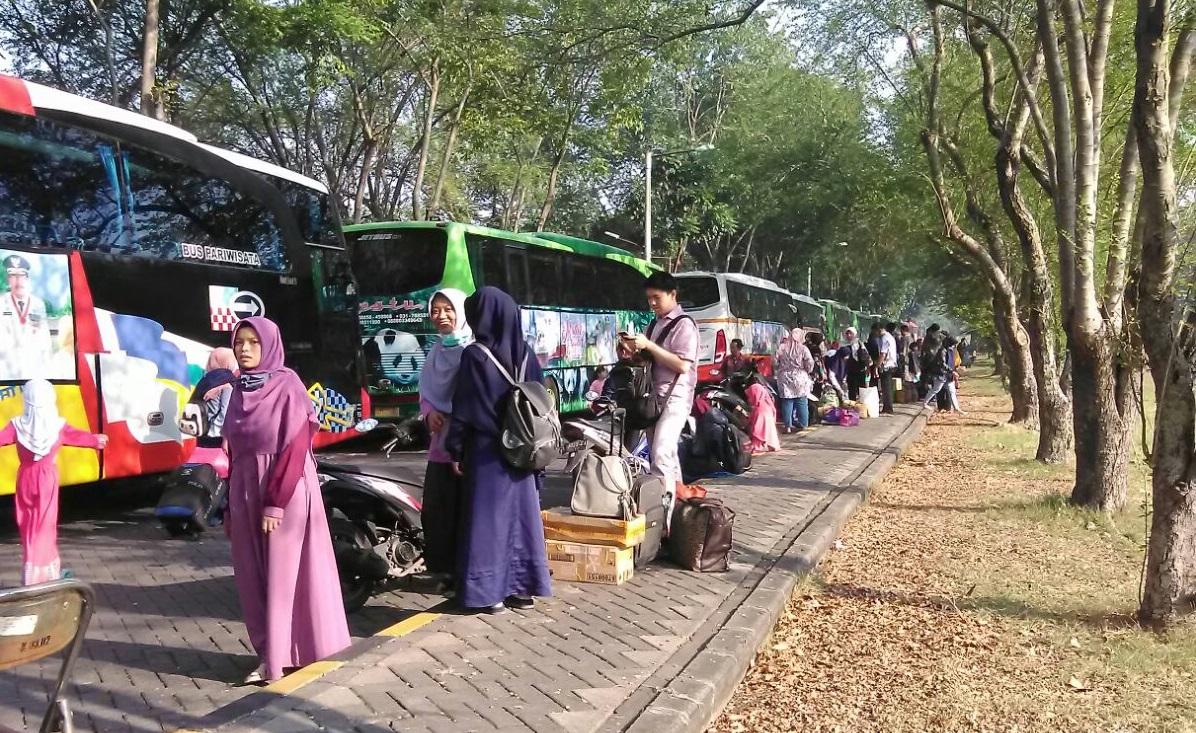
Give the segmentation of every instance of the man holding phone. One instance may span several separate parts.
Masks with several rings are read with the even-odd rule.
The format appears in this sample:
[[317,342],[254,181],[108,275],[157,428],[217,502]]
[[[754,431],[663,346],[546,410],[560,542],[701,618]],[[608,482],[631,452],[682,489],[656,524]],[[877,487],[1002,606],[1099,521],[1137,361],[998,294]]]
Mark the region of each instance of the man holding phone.
[[652,471],[664,478],[668,500],[668,516],[671,516],[677,485],[682,482],[678,445],[683,428],[691,411],[697,379],[698,329],[692,318],[686,315],[677,300],[677,281],[669,272],[655,272],[645,280],[645,292],[648,304],[656,316],[646,334],[632,335],[620,334],[622,341],[640,351],[643,356],[652,362],[652,379],[662,408],[659,420],[648,432]]

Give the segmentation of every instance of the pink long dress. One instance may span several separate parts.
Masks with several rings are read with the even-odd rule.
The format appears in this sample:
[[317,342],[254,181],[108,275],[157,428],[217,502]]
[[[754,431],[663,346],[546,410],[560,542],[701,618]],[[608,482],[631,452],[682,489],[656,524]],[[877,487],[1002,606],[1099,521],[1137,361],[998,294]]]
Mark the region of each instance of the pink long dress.
[[751,385],[746,391],[750,409],[749,425],[752,450],[754,453],[776,451],[780,449],[780,441],[776,425],[777,419],[777,412],[774,400],[769,390],[757,383]]
[[[350,640],[331,538],[311,446],[317,427],[312,403],[300,378],[283,364],[282,341],[275,324],[258,316],[241,321],[257,330],[263,342],[262,371],[269,375],[264,386],[254,390],[235,386],[222,432],[229,446],[229,524],[234,574],[250,641],[264,667],[266,680],[280,679],[286,668],[304,666],[334,654],[349,646]],[[282,520],[271,534],[264,533],[262,525],[265,516]]]
[[56,458],[60,447],[65,446],[99,449],[99,440],[95,435],[68,425],[62,426],[58,439],[49,452],[40,459],[36,459],[34,453],[18,442],[15,426],[11,422],[0,431],[0,446],[17,445],[19,465],[16,477],[15,512],[23,553],[22,584],[27,585],[55,580],[61,578],[61,564],[57,541],[59,501],[59,475]]

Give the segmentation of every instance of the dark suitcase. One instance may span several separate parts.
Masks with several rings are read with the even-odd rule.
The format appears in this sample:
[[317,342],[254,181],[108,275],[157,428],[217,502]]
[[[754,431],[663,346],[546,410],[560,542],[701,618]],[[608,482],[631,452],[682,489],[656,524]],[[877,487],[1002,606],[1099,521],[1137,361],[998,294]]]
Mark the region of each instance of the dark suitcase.
[[663,478],[654,474],[647,474],[636,477],[632,493],[641,512],[645,515],[646,525],[645,535],[641,543],[634,547],[634,563],[636,568],[641,568],[654,561],[659,553],[665,528],[666,510],[664,505],[665,483]]
[[677,502],[674,508],[668,545],[670,558],[683,568],[701,572],[725,572],[729,566],[729,554],[732,547],[734,512],[716,498],[693,498]]
[[945,385],[939,392],[936,397],[936,405],[938,410],[942,411],[946,411],[950,409],[949,394]]
[[166,479],[166,487],[154,510],[154,516],[161,521],[171,536],[198,535],[221,521],[227,492],[227,482],[219,478],[214,467],[206,464],[183,464]]

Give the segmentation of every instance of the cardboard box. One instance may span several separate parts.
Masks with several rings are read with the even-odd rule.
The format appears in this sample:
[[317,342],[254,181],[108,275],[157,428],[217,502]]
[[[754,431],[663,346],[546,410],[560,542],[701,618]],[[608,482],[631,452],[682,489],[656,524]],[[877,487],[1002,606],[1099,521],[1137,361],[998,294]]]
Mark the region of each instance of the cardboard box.
[[630,548],[642,542],[646,531],[646,521],[644,515],[640,514],[627,521],[612,519],[580,516],[572,514],[567,506],[542,511],[546,539],[572,543]]
[[555,581],[589,582],[619,585],[630,579],[634,573],[634,549],[546,540],[546,544],[550,573]]

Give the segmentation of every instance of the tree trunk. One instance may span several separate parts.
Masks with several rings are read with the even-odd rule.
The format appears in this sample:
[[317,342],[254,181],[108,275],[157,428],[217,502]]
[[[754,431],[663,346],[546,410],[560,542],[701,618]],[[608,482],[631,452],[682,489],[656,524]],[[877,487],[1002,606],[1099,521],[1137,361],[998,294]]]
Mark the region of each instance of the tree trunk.
[[435,211],[441,208],[441,199],[452,155],[457,139],[463,114],[472,86],[472,67],[470,67],[470,83],[462,94],[451,121],[449,134],[442,155],[440,169],[428,209]]
[[1118,397],[1126,391],[1119,388],[1119,375],[1124,371],[1120,364],[1119,344],[1101,328],[1095,338],[1081,331],[1071,342],[1072,399],[1074,418],[1076,469],[1075,483],[1070,499],[1071,503],[1109,512],[1124,510],[1128,495],[1129,423],[1123,410],[1124,400]]
[[1002,350],[1008,361],[1008,387],[1014,407],[1008,422],[1032,429],[1037,428],[1040,414],[1039,396],[1034,377],[1034,362],[1031,352],[1030,340],[1017,315],[1017,301],[996,289],[993,296],[994,320],[1002,346]]
[[158,52],[159,26],[159,0],[147,0],[144,27],[144,40],[141,75],[140,108],[142,114],[160,120],[164,119],[164,110],[160,100],[155,95]]
[[996,159],[998,184],[1003,205],[1019,237],[1024,261],[1027,314],[1024,322],[1028,333],[1038,400],[1039,441],[1035,459],[1048,463],[1063,463],[1072,447],[1072,415],[1070,402],[1060,388],[1057,376],[1057,351],[1054,330],[1054,300],[1053,283],[1037,225],[1018,185],[1020,166],[1020,134],[1011,138],[1011,145],[999,147]]
[[[1147,557],[1146,579],[1139,618],[1143,624],[1163,628],[1196,605],[1196,386],[1193,382],[1193,333],[1196,323],[1189,304],[1178,300],[1175,280],[1178,243],[1178,215],[1173,153],[1174,127],[1167,110],[1182,92],[1182,81],[1172,91],[1167,60],[1170,9],[1168,0],[1139,0],[1135,34],[1137,61],[1134,118],[1138,139],[1143,188],[1140,208],[1145,225],[1142,246],[1142,271],[1138,302],[1142,337],[1150,362],[1157,398],[1152,485],[1153,514]],[[1191,44],[1183,36],[1176,49],[1176,59],[1185,67]]]
[[428,91],[423,128],[423,132],[420,143],[420,150],[415,179],[412,190],[412,211],[414,220],[423,220],[425,213],[423,203],[422,192],[432,134],[434,126],[436,104],[440,81],[438,63],[433,61],[429,74]]
[[537,231],[544,231],[550,218],[558,184],[560,171],[567,157],[569,141],[573,127],[572,117],[567,123],[567,127],[559,142],[559,147],[550,172],[546,194],[537,223]]

